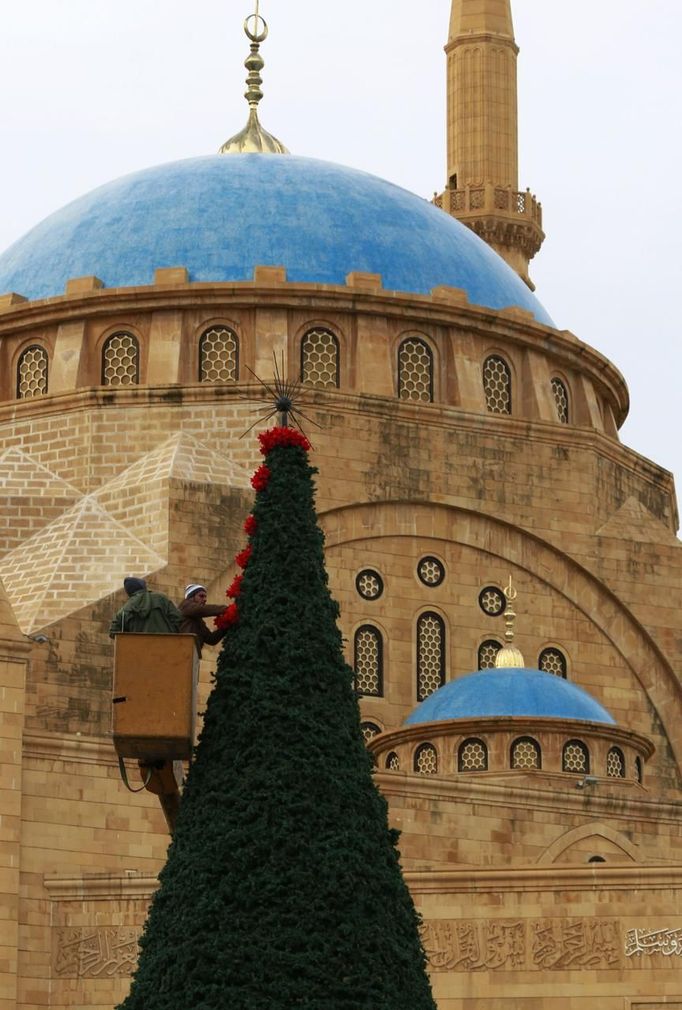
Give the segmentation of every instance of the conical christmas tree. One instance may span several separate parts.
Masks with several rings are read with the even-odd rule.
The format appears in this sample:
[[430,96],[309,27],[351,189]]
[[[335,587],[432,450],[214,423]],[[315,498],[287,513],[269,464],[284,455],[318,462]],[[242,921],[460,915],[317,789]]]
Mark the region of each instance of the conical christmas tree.
[[245,570],[228,591],[236,600],[226,615],[231,627],[225,639],[201,737],[180,808],[175,833],[143,936],[138,970],[122,1010],[435,1010],[418,933],[418,919],[399,867],[395,833],[388,828],[386,804],[372,781],[371,762],[363,744],[351,670],[343,659],[337,607],[329,593],[323,558],[323,536],[317,524],[308,441],[295,430],[279,427],[259,436],[266,463],[255,473],[256,505],[245,525],[250,544],[237,558]]

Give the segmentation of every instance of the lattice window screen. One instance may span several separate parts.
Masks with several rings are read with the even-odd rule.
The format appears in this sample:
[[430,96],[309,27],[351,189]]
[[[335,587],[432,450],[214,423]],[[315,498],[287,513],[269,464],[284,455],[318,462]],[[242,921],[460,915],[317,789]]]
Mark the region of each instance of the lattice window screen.
[[478,651],[478,657],[477,661],[479,670],[490,669],[494,669],[497,655],[499,651],[502,647],[500,643],[494,640],[487,640],[480,645]]
[[471,739],[463,742],[460,746],[458,753],[458,768],[460,772],[477,771],[485,771],[488,767],[488,753],[486,745],[482,740],[475,739]]
[[409,400],[419,402],[433,402],[433,356],[431,350],[425,342],[416,338],[406,339],[400,346],[399,353],[399,397],[404,400]]
[[42,346],[34,345],[24,350],[19,359],[17,370],[17,397],[21,399],[38,397],[46,394],[48,390],[48,357],[47,352]]
[[568,393],[565,385],[561,379],[556,377],[551,380],[552,390],[555,402],[558,420],[564,424],[569,424],[569,416]]
[[416,752],[414,762],[415,771],[420,774],[427,775],[437,774],[438,770],[438,762],[437,753],[435,747],[429,743],[425,743],[420,746]]
[[491,413],[510,415],[512,411],[511,378],[511,372],[506,362],[500,356],[491,356],[485,360],[483,368],[483,384],[487,408]]
[[125,386],[139,383],[139,347],[137,339],[131,334],[126,332],[118,332],[109,337],[104,345],[102,355],[102,384],[106,386]]
[[238,378],[238,366],[239,344],[237,334],[227,327],[213,327],[205,332],[201,338],[199,348],[199,378],[202,383],[227,383],[236,382]]
[[423,613],[417,621],[417,698],[420,702],[432,694],[444,683],[445,675],[445,628],[443,620],[435,613]]
[[301,381],[308,385],[324,388],[339,387],[339,344],[335,335],[325,329],[314,329],[305,334],[301,347]]
[[511,765],[512,769],[539,769],[541,766],[541,755],[540,748],[536,741],[529,738],[522,738],[515,741],[512,746]]
[[585,773],[589,772],[589,755],[586,745],[579,741],[570,741],[564,746],[563,753],[563,771],[568,772]]
[[383,668],[383,646],[381,634],[376,628],[368,625],[358,629],[355,635],[354,654],[355,686],[358,694],[366,696],[381,696],[382,692]]
[[543,649],[538,659],[538,668],[542,671],[567,679],[567,663],[566,658],[560,649],[552,648]]

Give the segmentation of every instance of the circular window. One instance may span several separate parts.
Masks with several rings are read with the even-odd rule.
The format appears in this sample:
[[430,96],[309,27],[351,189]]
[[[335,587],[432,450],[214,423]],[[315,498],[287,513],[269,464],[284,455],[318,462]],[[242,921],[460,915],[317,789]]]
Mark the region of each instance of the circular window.
[[481,591],[479,595],[479,604],[484,613],[489,616],[494,617],[500,616],[504,613],[506,606],[506,598],[502,590],[494,586],[486,586]]
[[360,572],[356,578],[356,587],[359,594],[363,599],[370,600],[376,600],[382,595],[384,587],[383,581],[380,575],[375,571],[367,569]]
[[431,587],[437,587],[442,583],[445,577],[445,569],[442,563],[436,557],[428,556],[420,560],[417,570],[420,581],[425,585]]

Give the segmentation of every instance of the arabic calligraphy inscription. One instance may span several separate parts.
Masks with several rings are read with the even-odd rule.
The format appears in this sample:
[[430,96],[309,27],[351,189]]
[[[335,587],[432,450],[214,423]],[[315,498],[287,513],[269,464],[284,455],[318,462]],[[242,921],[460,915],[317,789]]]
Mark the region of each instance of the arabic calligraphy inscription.
[[559,920],[520,920],[479,920],[429,921],[424,923],[422,934],[425,949],[432,972],[508,970],[537,971],[583,969],[616,969],[622,967],[623,946],[619,924],[616,920],[585,920],[581,919]]
[[57,929],[57,937],[54,968],[56,976],[63,978],[106,978],[128,976],[132,974],[136,966],[138,954],[139,929],[134,927],[76,927]]

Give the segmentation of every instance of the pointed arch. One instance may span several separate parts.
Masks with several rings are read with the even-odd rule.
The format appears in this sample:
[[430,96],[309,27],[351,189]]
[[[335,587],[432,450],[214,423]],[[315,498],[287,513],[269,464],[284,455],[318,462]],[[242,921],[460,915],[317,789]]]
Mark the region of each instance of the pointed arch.
[[621,850],[626,857],[633,862],[641,862],[637,847],[625,835],[609,826],[600,822],[590,822],[565,832],[547,847],[536,861],[540,865],[554,864],[562,854],[572,847],[588,838],[594,837],[596,841],[604,839]]

